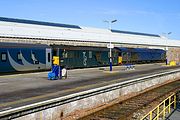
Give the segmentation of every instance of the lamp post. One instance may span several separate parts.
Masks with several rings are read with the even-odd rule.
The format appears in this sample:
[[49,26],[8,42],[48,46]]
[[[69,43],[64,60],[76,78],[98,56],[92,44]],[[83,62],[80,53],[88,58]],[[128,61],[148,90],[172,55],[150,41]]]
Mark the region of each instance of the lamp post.
[[[110,67],[110,71],[112,71],[112,51],[113,45],[111,43],[111,39],[109,42],[109,47],[110,51],[109,58]],[[109,29],[111,33],[112,26],[112,22],[113,23],[117,22],[117,20],[114,20],[110,21],[106,20],[104,22],[108,23],[109,25]]]
[[165,45],[166,47],[165,46],[166,56],[166,66],[168,63],[167,55],[168,47],[167,43],[168,37],[168,35],[172,34],[172,32],[167,32],[169,33],[162,33],[166,36],[164,36],[166,41]]

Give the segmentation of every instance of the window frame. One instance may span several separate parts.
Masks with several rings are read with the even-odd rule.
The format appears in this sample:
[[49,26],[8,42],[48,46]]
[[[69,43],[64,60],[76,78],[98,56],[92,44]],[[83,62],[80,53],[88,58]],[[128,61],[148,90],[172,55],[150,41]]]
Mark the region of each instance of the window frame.
[[[17,54],[17,59],[18,61],[22,61],[22,56],[19,56],[23,53],[19,52]],[[20,58],[19,59],[19,57],[20,57]]]
[[89,59],[92,59],[93,55],[92,51],[89,51]]
[[[1,55],[1,60],[2,62],[6,62],[7,60],[7,52],[2,52]],[[5,55],[5,60],[3,59],[3,55]]]
[[48,53],[48,62],[52,62],[49,60],[51,59],[51,55],[52,54]]

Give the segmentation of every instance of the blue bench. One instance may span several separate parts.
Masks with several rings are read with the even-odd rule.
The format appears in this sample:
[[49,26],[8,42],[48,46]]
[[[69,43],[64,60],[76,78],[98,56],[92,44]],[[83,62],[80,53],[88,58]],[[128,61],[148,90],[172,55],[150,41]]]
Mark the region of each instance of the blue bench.
[[131,64],[125,64],[126,70],[131,70],[135,69],[135,65]]

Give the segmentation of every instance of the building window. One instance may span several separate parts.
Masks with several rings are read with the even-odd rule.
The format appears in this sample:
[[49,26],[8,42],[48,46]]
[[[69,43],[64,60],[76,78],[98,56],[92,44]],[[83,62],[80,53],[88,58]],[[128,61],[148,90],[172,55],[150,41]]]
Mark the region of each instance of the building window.
[[5,62],[7,59],[7,53],[1,53],[1,61]]

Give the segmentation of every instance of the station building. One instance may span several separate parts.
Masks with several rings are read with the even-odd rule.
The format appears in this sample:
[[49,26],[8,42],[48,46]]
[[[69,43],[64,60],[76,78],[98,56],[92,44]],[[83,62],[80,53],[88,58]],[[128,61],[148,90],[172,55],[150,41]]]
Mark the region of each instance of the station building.
[[105,47],[111,42],[115,47],[119,47],[142,48],[155,48],[167,50],[167,55],[168,61],[176,61],[178,64],[180,61],[180,41],[178,40],[174,40],[155,34],[143,33],[126,31],[116,30],[101,29],[97,28],[84,27],[76,25],[63,24],[57,23],[45,22],[30,20],[17,19],[0,17],[0,42],[4,42],[31,43],[36,44],[61,45],[82,46],[86,46]]

